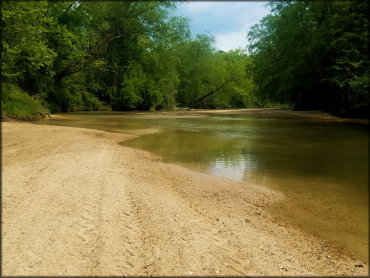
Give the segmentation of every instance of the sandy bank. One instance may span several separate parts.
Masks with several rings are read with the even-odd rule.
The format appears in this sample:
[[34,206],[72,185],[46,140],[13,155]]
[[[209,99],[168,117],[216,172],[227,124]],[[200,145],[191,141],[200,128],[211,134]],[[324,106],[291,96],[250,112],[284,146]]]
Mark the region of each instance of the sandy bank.
[[334,116],[326,112],[320,111],[298,111],[291,109],[269,108],[250,108],[246,109],[222,109],[218,110],[196,109],[190,110],[197,113],[222,114],[247,114],[252,115],[257,117],[260,116],[266,117],[270,116],[274,118],[294,118],[292,119],[300,118],[302,119],[307,118],[311,120],[324,121],[347,122],[366,124],[370,123],[369,119],[344,118]]
[[[368,275],[368,266],[355,258],[350,258],[314,237],[280,222],[268,213],[267,208],[272,204],[285,198],[279,193],[256,185],[240,183],[205,174],[193,172],[178,166],[162,163],[159,158],[147,152],[121,146],[117,144],[133,136],[123,134],[76,128],[34,125],[30,123],[2,122],[2,275],[103,275],[107,276],[120,275],[341,275]],[[360,264],[364,267],[354,267]]]

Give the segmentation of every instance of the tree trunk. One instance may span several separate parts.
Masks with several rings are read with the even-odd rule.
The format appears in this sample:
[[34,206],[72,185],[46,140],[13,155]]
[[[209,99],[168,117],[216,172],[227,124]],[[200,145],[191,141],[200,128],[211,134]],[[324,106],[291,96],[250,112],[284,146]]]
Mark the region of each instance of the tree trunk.
[[209,92],[203,96],[199,98],[190,105],[191,108],[192,106],[192,108],[197,104],[201,102],[203,100],[216,92],[226,85],[230,82],[234,80],[232,79],[231,79],[227,81],[218,87],[216,89]]

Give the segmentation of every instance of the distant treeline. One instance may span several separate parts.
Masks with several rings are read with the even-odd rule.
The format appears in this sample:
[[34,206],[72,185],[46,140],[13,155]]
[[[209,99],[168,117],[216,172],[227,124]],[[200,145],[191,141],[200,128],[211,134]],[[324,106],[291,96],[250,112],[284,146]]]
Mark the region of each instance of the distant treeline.
[[291,103],[296,109],[323,109],[337,115],[349,117],[369,117],[369,87],[370,80],[369,73],[369,1],[274,1],[269,3],[272,14],[265,17],[248,32],[250,54],[253,56],[254,74],[254,80],[258,88],[258,95],[273,101],[279,101]]
[[217,51],[214,46],[214,39],[209,34],[191,36],[188,19],[170,15],[177,2],[117,1],[49,1],[2,1],[1,43],[2,87],[2,117],[8,116],[25,119],[35,119],[50,112],[61,112],[99,110],[151,110],[176,107],[222,108],[263,107],[277,105],[293,106],[299,109],[323,109],[340,115],[364,117],[369,106],[368,90],[369,86],[367,49],[368,45],[368,5],[366,1],[328,2],[270,2],[271,13],[249,31],[249,56],[245,51],[237,50],[227,52]]

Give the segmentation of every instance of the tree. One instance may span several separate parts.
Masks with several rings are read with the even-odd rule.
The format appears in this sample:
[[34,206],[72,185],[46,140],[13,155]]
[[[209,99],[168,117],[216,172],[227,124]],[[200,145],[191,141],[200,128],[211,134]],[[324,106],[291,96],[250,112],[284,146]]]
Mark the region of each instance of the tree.
[[170,16],[169,11],[175,6],[174,2],[167,1],[149,2],[126,1],[100,2],[60,1],[54,2],[17,2],[3,1],[2,30],[2,76],[4,81],[17,86],[7,86],[11,88],[19,87],[35,98],[52,112],[91,110],[129,110],[133,109],[150,110],[174,107],[178,104],[184,106],[211,107],[241,107],[253,104],[251,79],[246,76],[245,68],[247,56],[241,52],[220,53],[215,50],[213,37],[206,35],[198,35],[191,37],[188,18]]
[[48,6],[46,2],[24,2],[2,1],[2,19],[1,30],[2,38],[1,43],[2,49],[1,56],[2,74],[3,82],[15,83],[19,84],[21,88],[32,94],[40,93],[45,87],[44,83],[48,83],[48,78],[55,74],[52,67],[56,54],[54,50],[48,46],[47,35],[48,31],[53,23],[53,19],[46,15]]
[[298,109],[323,109],[339,115],[368,117],[365,112],[369,107],[368,94],[364,92],[369,89],[368,69],[369,65],[368,53],[368,21],[366,15],[369,11],[368,3],[364,1],[313,1],[285,2],[272,1],[270,5],[272,13],[261,20],[259,24],[255,25],[247,35],[250,42],[249,50],[253,57],[255,68],[254,79],[259,88],[259,94],[266,99],[293,104]]

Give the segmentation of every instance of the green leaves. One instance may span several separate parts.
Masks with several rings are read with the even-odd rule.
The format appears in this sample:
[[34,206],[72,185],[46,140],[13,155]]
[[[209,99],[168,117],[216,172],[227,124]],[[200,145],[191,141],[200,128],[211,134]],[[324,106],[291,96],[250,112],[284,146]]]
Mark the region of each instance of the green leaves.
[[211,36],[202,35],[185,43],[179,47],[179,55],[181,63],[179,64],[180,82],[177,97],[178,103],[183,106],[194,106],[200,108],[218,108],[245,107],[248,105],[252,105],[252,101],[249,101],[252,94],[252,80],[247,76],[246,67],[248,60],[247,55],[240,50],[226,52],[220,51],[215,51],[213,46],[214,40]]
[[[47,2],[32,3],[34,2],[23,2],[3,1],[2,14],[2,54],[1,58],[3,75],[6,81],[24,83],[32,76],[36,76],[33,72],[43,70],[44,73],[53,74],[52,65],[56,54],[52,49],[47,46],[47,38],[45,32],[50,23],[50,19],[46,17],[47,6]],[[33,82],[38,82],[34,78]]]
[[138,109],[149,110],[174,107],[176,105],[189,106],[197,100],[204,97],[197,105],[201,107],[242,107],[253,104],[255,87],[251,79],[252,73],[245,74],[249,58],[241,51],[219,52],[214,49],[214,38],[208,35],[198,35],[191,37],[188,19],[169,15],[176,3],[171,1],[48,1],[3,1],[2,26],[2,51],[1,55],[2,69],[2,76],[5,81],[16,85],[29,94],[41,100],[52,112],[105,109],[109,109],[106,104],[117,110]]
[[[365,82],[356,80],[367,80],[361,77],[368,71],[369,59],[367,54],[369,40],[367,15],[370,7],[366,1],[322,1],[274,2],[269,3],[274,15],[268,15],[250,30],[247,37],[251,43],[249,50],[253,57],[255,65],[254,79],[259,87],[259,94],[266,99],[270,99],[293,104],[298,108],[305,109],[323,109],[342,115],[348,107],[369,106],[365,99],[355,97],[355,95],[364,95],[364,88],[368,88]],[[351,111],[347,116],[353,116]],[[361,116],[368,117],[368,113]],[[357,86],[360,83],[364,85]]]

